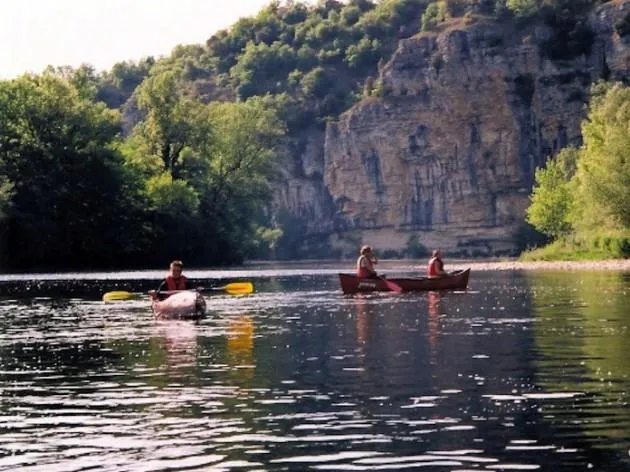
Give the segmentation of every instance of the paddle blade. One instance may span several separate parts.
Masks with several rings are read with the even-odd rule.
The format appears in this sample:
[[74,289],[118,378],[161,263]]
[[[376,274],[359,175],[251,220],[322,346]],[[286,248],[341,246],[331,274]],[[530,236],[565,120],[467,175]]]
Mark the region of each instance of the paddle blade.
[[130,292],[126,291],[111,291],[113,292],[108,292],[103,295],[102,299],[104,302],[117,301],[128,300],[133,298],[134,294]]
[[231,283],[223,287],[226,292],[231,295],[242,295],[251,294],[254,290],[254,285],[250,282],[234,282],[236,283]]
[[385,278],[381,278],[381,279],[389,289],[390,290],[398,293],[402,293],[404,290],[401,286],[396,283]]

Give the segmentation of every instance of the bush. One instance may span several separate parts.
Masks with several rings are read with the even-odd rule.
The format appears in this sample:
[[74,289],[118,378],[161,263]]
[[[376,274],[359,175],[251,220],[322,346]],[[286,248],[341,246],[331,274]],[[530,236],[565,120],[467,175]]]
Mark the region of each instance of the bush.
[[511,11],[518,17],[525,17],[533,15],[537,12],[538,6],[535,0],[507,0],[506,4],[507,8]]
[[421,27],[422,31],[426,31],[436,26],[441,23],[445,20],[445,11],[441,3],[434,2],[429,4],[427,8],[423,14],[421,18]]
[[559,260],[604,260],[630,258],[630,234],[627,232],[611,232],[586,234],[581,236],[574,236],[561,239],[541,248],[526,251],[521,254],[521,260],[530,261]]
[[317,67],[305,75],[304,76],[301,81],[302,89],[307,96],[313,96],[319,98],[324,98],[334,84],[333,80],[322,67]]

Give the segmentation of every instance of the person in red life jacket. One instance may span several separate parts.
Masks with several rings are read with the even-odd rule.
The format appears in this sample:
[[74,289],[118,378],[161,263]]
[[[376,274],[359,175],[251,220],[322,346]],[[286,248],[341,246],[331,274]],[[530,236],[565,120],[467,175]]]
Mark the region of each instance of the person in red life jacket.
[[169,272],[158,288],[155,294],[161,300],[168,297],[169,294],[161,293],[167,291],[185,290],[190,289],[188,279],[182,274],[183,268],[183,263],[179,260],[175,260],[170,263],[170,268]]
[[378,263],[378,261],[372,250],[370,246],[365,245],[360,248],[360,255],[357,261],[356,270],[357,268],[357,277],[362,278],[379,278],[373,266]]
[[448,274],[444,270],[444,266],[440,249],[436,249],[432,252],[432,256],[428,264],[427,269],[427,275],[430,277],[438,277],[443,276]]

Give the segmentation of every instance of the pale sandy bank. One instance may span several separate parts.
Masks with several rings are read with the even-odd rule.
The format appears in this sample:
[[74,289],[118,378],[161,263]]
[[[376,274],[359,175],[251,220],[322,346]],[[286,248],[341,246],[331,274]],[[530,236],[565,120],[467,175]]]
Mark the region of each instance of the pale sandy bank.
[[445,261],[448,271],[469,267],[473,270],[479,271],[480,270],[603,270],[630,271],[630,259],[623,259],[619,260],[593,261],[550,261],[530,262],[512,261],[478,262],[454,261],[450,264],[448,260]]

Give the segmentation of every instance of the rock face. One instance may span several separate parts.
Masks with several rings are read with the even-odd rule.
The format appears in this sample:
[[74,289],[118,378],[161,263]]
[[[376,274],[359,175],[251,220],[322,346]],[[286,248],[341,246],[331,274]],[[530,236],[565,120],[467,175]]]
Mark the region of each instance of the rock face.
[[553,31],[543,25],[530,25],[524,29],[484,22],[451,24],[439,33],[424,33],[402,41],[393,57],[380,71],[380,93],[359,103],[326,129],[322,160],[310,166],[312,176],[321,172],[324,186],[311,183],[305,196],[292,195],[295,209],[302,200],[314,231],[334,233],[330,244],[355,253],[358,242],[368,242],[382,249],[403,251],[415,237],[425,248],[442,247],[450,256],[515,254],[515,235],[523,223],[536,168],[564,146],[581,144],[580,122],[585,118],[590,86],[599,79],[618,80],[630,76],[630,47],[615,31],[614,24],[630,12],[630,0],[607,3],[588,20],[595,37],[590,52],[561,60],[552,60],[541,45],[553,40]]
[[283,220],[283,214],[290,215],[293,219],[304,221],[306,231],[312,234],[326,234],[333,230],[329,220],[334,211],[332,200],[324,184],[324,132],[316,130],[310,130],[302,135],[298,141],[288,143],[284,147],[286,151],[281,168],[282,176],[281,181],[285,183],[276,187],[273,212],[279,220]]

